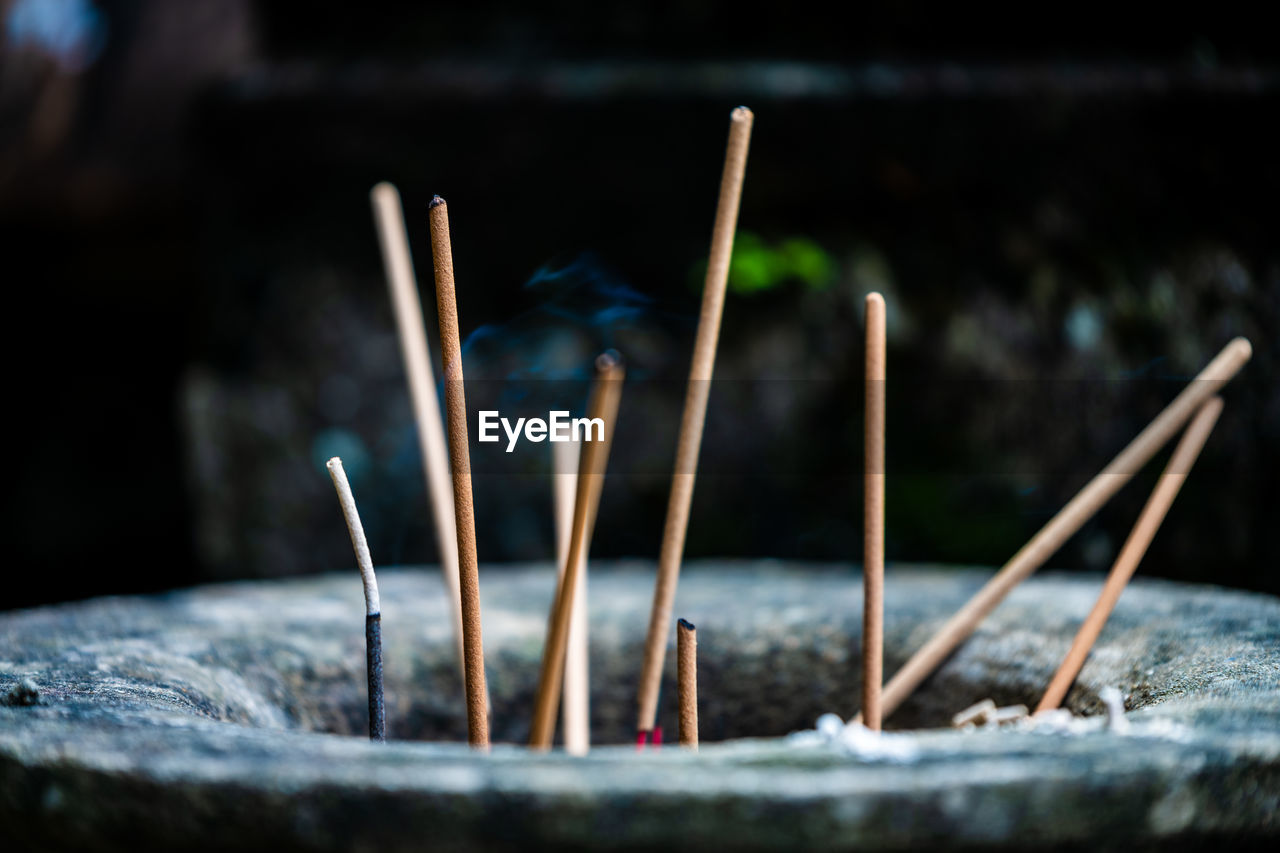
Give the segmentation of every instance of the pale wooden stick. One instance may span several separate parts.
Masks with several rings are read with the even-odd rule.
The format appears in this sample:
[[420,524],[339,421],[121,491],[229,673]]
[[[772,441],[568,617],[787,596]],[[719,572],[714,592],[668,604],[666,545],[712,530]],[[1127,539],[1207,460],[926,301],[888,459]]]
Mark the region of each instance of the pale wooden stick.
[[919,650],[906,663],[885,686],[881,698],[882,716],[890,715],[927,676],[931,674],[956,647],[973,632],[982,620],[1016,585],[1029,576],[1054,554],[1068,538],[1076,532],[1162,447],[1171,439],[1209,397],[1217,393],[1251,357],[1251,345],[1245,338],[1236,338],[1229,343],[1174,400],[1024,546]]
[[685,619],[679,619],[677,625],[677,655],[679,722],[679,743],[694,750],[698,748],[699,735],[698,731],[697,648],[696,627]]
[[383,665],[382,656],[380,599],[370,552],[351,488],[340,458],[332,457],[326,465],[335,488],[353,547],[362,580],[366,605],[366,657],[370,740],[385,741],[385,717]]
[[460,672],[465,670],[454,502],[449,475],[449,462],[417,283],[411,257],[399,194],[394,185],[383,181],[372,188],[370,196],[404,364],[416,421],[424,476],[432,512],[441,568],[459,657]]
[[1153,539],[1215,425],[1223,408],[1222,398],[1214,396],[1204,403],[1182,436],[1113,565],[1096,603],[1082,624],[1066,656],[1051,681],[1035,712],[1057,709],[1078,675],[1107,620]]
[[[580,557],[578,589],[573,598],[563,680],[562,731],[566,752],[576,755],[587,754],[590,746],[587,600],[588,566],[584,552]],[[552,443],[554,468],[553,477],[556,514],[556,531],[558,584],[562,583],[572,535],[574,507],[581,443],[576,441]],[[594,519],[589,519],[589,526],[594,527]]]
[[441,197],[435,196],[429,207],[429,220],[440,331],[455,515],[456,539],[459,562],[459,581],[464,647],[464,676],[468,722],[468,739],[472,746],[487,749],[489,744],[488,708],[481,623],[481,614],[463,369],[447,206]]
[[563,674],[570,619],[581,567],[589,550],[592,527],[596,516],[616,420],[624,376],[624,367],[613,354],[607,353],[596,359],[596,377],[587,415],[589,419],[603,419],[602,440],[587,440],[583,447],[579,469],[574,507],[573,534],[549,617],[529,743],[531,747],[544,750],[551,747]]
[[663,666],[683,551],[712,376],[753,119],[752,111],[743,106],[732,111],[724,166],[690,374],[678,440],[675,467],[664,529],[638,694],[638,732],[642,735],[654,729]]
[[864,552],[863,677],[862,706],[865,725],[871,730],[881,730],[880,696],[882,680],[883,635],[884,515],[885,487],[886,327],[885,302],[878,292],[866,296],[865,332],[864,495]]

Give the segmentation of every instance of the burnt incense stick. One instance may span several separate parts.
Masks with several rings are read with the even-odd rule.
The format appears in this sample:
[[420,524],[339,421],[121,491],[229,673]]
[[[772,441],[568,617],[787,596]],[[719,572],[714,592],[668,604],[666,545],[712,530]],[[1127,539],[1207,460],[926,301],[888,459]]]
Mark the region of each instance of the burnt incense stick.
[[698,746],[697,669],[697,639],[695,626],[684,619],[679,619],[677,625],[678,703],[679,707],[679,741],[681,745],[697,750]]
[[973,632],[982,620],[1012,589],[1038,569],[1167,443],[1205,402],[1225,385],[1251,357],[1251,345],[1245,338],[1239,337],[1232,340],[1195,379],[1097,475],[1091,480],[1021,549],[929,640],[918,650],[884,687],[881,698],[881,716],[888,716],[944,661],[949,654]]
[[326,465],[334,485],[356,557],[363,584],[366,607],[366,655],[368,688],[369,734],[371,740],[385,741],[385,717],[383,687],[383,668],[381,648],[380,601],[375,574],[367,541],[348,480],[340,458],[332,457]]
[[[590,746],[589,715],[589,679],[587,601],[588,566],[585,553],[580,555],[579,578],[571,609],[569,633],[564,666],[562,698],[562,734],[566,751],[574,755],[587,754]],[[556,528],[557,584],[561,583],[572,537],[574,504],[582,443],[577,441],[553,442],[553,486]],[[593,528],[595,519],[588,519],[588,527]]]
[[732,112],[701,309],[678,440],[676,457],[638,691],[638,733],[654,730],[662,673],[695,482],[696,470],[712,376],[753,120],[752,111],[740,106]]
[[438,194],[429,205],[429,221],[440,330],[459,571],[459,583],[464,650],[464,671],[469,743],[477,748],[489,748],[489,726],[481,621],[481,614],[463,369],[447,205]]
[[596,361],[596,376],[586,418],[603,420],[603,430],[598,439],[584,442],[579,468],[575,498],[572,537],[549,617],[529,741],[530,747],[545,750],[551,747],[565,660],[570,618],[578,584],[581,566],[588,552],[615,426],[625,371],[616,353],[604,353]]
[[886,339],[886,312],[883,297],[877,292],[866,296],[865,332],[864,497],[864,542],[863,565],[864,582],[862,711],[865,725],[871,730],[881,730],[880,697],[882,678],[883,632],[884,517],[885,475]]
[[1204,403],[1184,432],[1133,528],[1117,557],[1095,604],[1081,626],[1067,654],[1036,708],[1037,712],[1058,708],[1078,675],[1101,631],[1159,528],[1220,416],[1223,406],[1222,398],[1214,396]]
[[383,181],[372,188],[370,196],[406,374],[416,422],[424,475],[431,508],[442,573],[459,657],[460,672],[465,668],[458,572],[458,556],[452,487],[449,476],[449,463],[418,288],[407,237],[399,193],[392,184]]

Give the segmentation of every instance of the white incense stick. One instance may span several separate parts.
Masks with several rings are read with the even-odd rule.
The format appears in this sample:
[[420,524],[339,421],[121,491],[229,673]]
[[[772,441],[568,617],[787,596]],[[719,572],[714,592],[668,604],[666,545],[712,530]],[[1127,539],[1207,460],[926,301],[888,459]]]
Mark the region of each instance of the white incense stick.
[[369,734],[371,741],[385,741],[385,703],[384,699],[380,601],[375,574],[367,541],[356,507],[352,491],[340,459],[334,456],[327,464],[339,501],[356,557],[363,584],[366,607],[366,659],[368,688]]
[[362,579],[366,604],[366,614],[371,616],[380,614],[380,601],[374,569],[367,541],[355,503],[351,488],[340,458],[334,456],[326,464],[337,494],[357,560],[357,565]]
[[[578,588],[573,599],[563,680],[562,717],[563,736],[566,752],[577,755],[587,754],[590,746],[587,599],[587,561],[585,552],[580,555]],[[580,442],[551,442],[553,453],[553,486],[556,520],[556,546],[558,575],[562,580],[570,546],[580,453]]]
[[460,667],[464,666],[458,559],[454,505],[448,455],[418,289],[409,248],[399,193],[392,184],[383,181],[371,189],[370,195],[406,373],[417,427],[424,474],[433,517],[436,542],[459,656]]

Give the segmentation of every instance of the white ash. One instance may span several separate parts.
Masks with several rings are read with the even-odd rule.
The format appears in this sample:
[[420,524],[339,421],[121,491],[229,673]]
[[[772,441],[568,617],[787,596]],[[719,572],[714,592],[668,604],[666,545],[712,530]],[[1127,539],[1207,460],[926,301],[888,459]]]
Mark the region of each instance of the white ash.
[[889,733],[872,730],[858,722],[845,723],[837,714],[827,713],[817,719],[815,729],[792,733],[788,738],[789,743],[802,746],[833,745],[850,755],[863,759],[907,763],[916,759],[919,751],[910,733]]
[[986,722],[992,713],[996,711],[997,707],[994,701],[990,699],[985,699],[954,715],[952,719],[952,726],[956,728],[969,729]]
[[1099,691],[1099,697],[1106,707],[1107,725],[1109,730],[1116,733],[1125,733],[1129,727],[1129,723],[1125,716],[1125,704],[1123,694],[1116,686],[1108,686]]

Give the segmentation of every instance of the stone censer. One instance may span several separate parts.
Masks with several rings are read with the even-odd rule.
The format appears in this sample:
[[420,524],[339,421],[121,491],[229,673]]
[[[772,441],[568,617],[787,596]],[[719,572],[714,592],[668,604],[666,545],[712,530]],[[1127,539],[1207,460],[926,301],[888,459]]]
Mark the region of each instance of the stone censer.
[[[213,586],[150,597],[110,598],[4,614],[0,622],[0,830],[20,848],[411,850],[499,848],[747,848],[842,849],[1048,847],[1125,848],[1226,840],[1263,845],[1280,830],[1280,604],[1264,595],[1140,579],[1125,593],[1065,704],[1084,719],[1069,730],[949,728],[950,714],[979,698],[1032,704],[1097,594],[1097,576],[1043,574],[1022,584],[888,723],[890,730],[866,745],[804,733],[824,711],[849,716],[858,704],[861,580],[854,567],[705,560],[688,564],[677,601],[701,626],[702,746],[696,754],[672,745],[638,752],[633,744],[634,674],[654,565],[636,562],[594,564],[590,592],[593,750],[585,758],[525,749],[543,627],[556,576],[552,564],[486,568],[481,574],[494,748],[487,754],[468,749],[456,654],[440,574],[434,569],[384,571],[388,743],[368,742],[359,589],[348,574]],[[988,569],[891,565],[886,575],[885,671],[891,672],[991,575]],[[1126,696],[1125,727],[1107,724],[1098,697],[1109,686]],[[671,722],[673,689],[668,671],[659,715]]]

